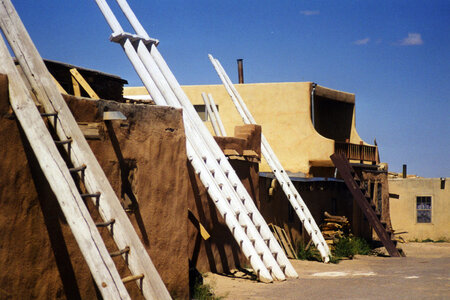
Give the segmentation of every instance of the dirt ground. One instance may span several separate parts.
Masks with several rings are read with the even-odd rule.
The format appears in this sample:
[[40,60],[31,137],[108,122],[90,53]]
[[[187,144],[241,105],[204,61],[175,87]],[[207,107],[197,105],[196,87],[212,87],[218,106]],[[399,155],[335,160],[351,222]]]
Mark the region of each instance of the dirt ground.
[[212,286],[216,296],[221,296],[227,299],[363,299],[450,299],[450,243],[409,243],[400,245],[406,253],[407,257],[403,258],[396,258],[373,256],[357,256],[352,260],[345,260],[337,264],[326,264],[318,262],[290,260],[299,275],[299,279],[290,279],[286,281],[269,284],[260,283],[245,276],[241,272],[237,272],[235,277],[207,273],[204,282]]

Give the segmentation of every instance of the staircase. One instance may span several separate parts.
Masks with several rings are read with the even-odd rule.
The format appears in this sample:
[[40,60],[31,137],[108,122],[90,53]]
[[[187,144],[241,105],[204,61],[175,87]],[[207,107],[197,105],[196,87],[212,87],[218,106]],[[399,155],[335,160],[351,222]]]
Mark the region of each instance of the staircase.
[[[165,286],[105,175],[89,146],[33,43],[12,4],[9,0],[0,0],[0,27],[19,63],[26,79],[22,79],[15,65],[4,40],[0,37],[0,72],[8,75],[11,105],[42,170],[57,200],[91,272],[99,291],[104,299],[131,299],[124,284],[135,282],[146,299],[171,299]],[[112,258],[121,256],[128,266],[131,275],[121,278]],[[97,228],[107,228],[116,244],[117,249],[107,249]],[[92,201],[103,221],[95,224],[84,201]]]
[[377,213],[370,197],[363,185],[362,182],[352,167],[344,154],[340,153],[336,153],[331,156],[332,161],[339,172],[340,176],[344,179],[345,183],[370,224],[373,228],[391,257],[400,257],[404,255],[396,247],[397,242],[393,240],[394,236],[392,231],[386,229],[386,223],[381,222],[380,219],[381,215]]
[[265,282],[270,282],[274,280],[284,280],[288,277],[299,277],[268,227],[245,188],[225,156],[200,118],[166,63],[157,48],[158,41],[150,38],[125,0],[116,1],[136,33],[126,33],[105,0],[95,0],[113,32],[109,40],[120,44],[145,86],[150,95],[157,105],[169,105],[183,109],[183,117],[187,140],[187,156],[195,172],[202,182],[215,205],[245,256],[249,261],[260,281]]

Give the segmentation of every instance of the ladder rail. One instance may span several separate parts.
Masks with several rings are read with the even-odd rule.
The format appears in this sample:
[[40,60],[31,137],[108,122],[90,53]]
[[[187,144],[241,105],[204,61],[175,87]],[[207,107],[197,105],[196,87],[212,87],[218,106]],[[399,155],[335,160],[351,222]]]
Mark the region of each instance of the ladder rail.
[[216,136],[222,136],[222,134],[217,123],[216,115],[214,113],[211,108],[209,100],[206,94],[207,93],[202,92],[201,94],[203,101],[204,101],[207,114],[207,116],[209,116],[212,127],[214,132]]
[[[147,48],[142,41],[138,41],[137,49],[135,49],[129,40],[126,37],[121,43],[125,51],[125,52],[132,62],[133,66],[137,67],[138,74],[143,76],[140,78],[144,81],[144,85],[148,88],[153,100],[159,105],[171,105],[177,107],[179,107],[171,94],[172,92],[165,82],[163,77],[157,70],[155,65],[148,67],[148,65],[152,63],[148,58],[141,59],[148,52]],[[262,281],[271,281],[272,279],[270,275],[267,276],[268,271],[263,264],[259,265],[257,258],[253,254],[253,257],[247,257],[254,265],[255,270],[260,270],[260,274]],[[197,136],[187,134],[189,141],[187,144],[188,155],[195,158],[195,154],[192,152],[196,145],[201,144],[201,142]],[[183,115],[186,129],[189,133],[189,122],[185,113]],[[106,4],[101,6],[106,10],[110,10],[105,2],[100,0],[97,3],[101,2]],[[205,176],[200,176],[209,186],[208,181]],[[204,174],[208,172],[208,167],[199,173]],[[208,163],[215,161],[211,158],[207,159]],[[208,189],[208,193],[212,193],[213,189]],[[205,157],[208,155],[204,153],[200,157]],[[234,215],[234,212],[230,211],[229,215]],[[144,59],[148,60],[146,67]],[[237,239],[238,244],[242,240]],[[111,14],[104,14],[105,17]],[[149,73],[149,69],[154,71]],[[192,138],[195,142],[190,142]],[[244,247],[248,245],[246,242]]]
[[[262,146],[262,153],[275,175],[277,179],[281,184],[282,188],[308,233],[310,234],[313,241],[321,254],[322,258],[325,262],[329,261],[330,252],[327,244],[324,239],[320,231],[298,192],[295,188],[289,177],[284,170],[264,135],[263,133],[261,138]],[[256,124],[255,120],[248,109],[218,60],[209,55],[211,61],[244,122],[248,124]]]
[[77,243],[82,250],[91,249],[93,251],[81,251],[83,256],[87,263],[103,297],[111,299],[131,299],[124,285],[93,221],[74,183],[70,173],[36,107],[34,102],[30,97],[5,44],[3,38],[0,38],[0,72],[7,74],[9,79],[10,103],[28,140],[42,171],[55,195],[58,202]]
[[220,131],[222,136],[227,136],[225,129],[216,105],[214,100],[211,94],[209,92],[208,95],[209,101],[211,106],[217,122],[219,126]]
[[[129,245],[132,249],[128,255],[128,266],[133,274],[146,274],[141,281],[143,295],[150,298],[171,299],[169,294],[150,258],[147,251],[142,244],[105,175],[60,93],[54,83],[23,25],[19,19],[11,21],[13,6],[2,0],[2,4],[7,7],[0,10],[3,30],[35,94],[47,113],[57,112],[58,116],[55,130],[61,141],[71,137],[73,141],[70,146],[70,156],[75,167],[84,163],[88,165],[85,171],[85,185],[89,194],[101,192],[100,204],[98,208],[101,216],[105,222],[113,218],[116,220],[113,237],[120,250]],[[31,46],[25,48],[19,45],[25,42]]]
[[[170,82],[167,78],[167,74],[162,74],[158,72],[160,65],[155,65],[155,61],[152,60],[153,55],[149,55],[147,46],[140,42],[138,42],[136,46],[136,50],[141,61],[147,66],[147,70],[150,73],[154,73],[150,77],[154,77],[156,84],[160,84],[159,85],[162,90],[161,93],[156,93],[158,97],[164,94],[164,96],[170,98],[166,98],[168,102],[167,104],[174,105],[172,106],[180,107],[180,103],[178,103],[177,97],[174,97],[173,93],[177,94],[175,89],[174,89],[172,83],[169,87],[164,81],[166,80]],[[149,90],[150,85],[145,82],[146,80],[142,77],[140,78],[143,79],[144,83],[152,97],[157,104],[161,104],[165,105],[166,103],[164,101],[160,102],[154,97],[153,93],[155,93],[151,88]],[[130,56],[128,52],[127,54],[134,65],[138,64],[136,56],[134,54]],[[151,54],[155,51],[157,52],[157,47],[151,46]],[[195,117],[199,118],[198,117],[197,113],[194,113],[194,122],[196,121]],[[191,105],[188,99],[189,104],[189,108],[193,110],[192,103]],[[198,126],[192,126],[194,130],[198,130]],[[272,272],[277,267],[275,263],[275,267],[272,265]],[[187,113],[185,114],[192,118],[192,114]],[[224,174],[230,172],[228,168],[228,171],[223,171]],[[222,170],[220,169],[215,168],[216,172]],[[208,159],[209,162],[214,161],[214,159]],[[187,108],[183,105],[186,113]],[[199,120],[202,126],[204,127],[203,123]],[[209,154],[202,154],[202,156],[206,156]],[[222,177],[222,173],[218,172],[215,176],[219,173]],[[222,161],[226,160],[223,156]],[[174,75],[169,71],[172,77]],[[208,131],[208,135],[212,138]],[[201,147],[201,151],[205,148]],[[250,222],[250,226],[254,227]],[[257,242],[257,244],[261,244],[261,242]],[[280,274],[278,277],[282,279]],[[149,77],[150,76],[146,76],[148,80]],[[240,210],[244,210],[245,211],[242,207]],[[189,124],[186,121],[185,124]],[[233,196],[232,199],[236,199]],[[281,254],[276,256],[282,256]],[[164,73],[163,70],[160,72]],[[167,69],[168,71],[168,67],[166,65]],[[139,71],[137,69],[138,73],[139,75]],[[178,94],[174,96],[179,96]],[[262,239],[257,239],[260,241]],[[231,166],[228,167],[231,169]],[[218,159],[216,158],[216,160],[220,160]],[[217,144],[216,145],[218,148]],[[236,206],[236,201],[235,204]]]
[[[231,166],[223,153],[203,123],[198,116],[192,105],[165,61],[156,47],[151,47],[150,54],[170,86],[184,110],[187,114],[191,116],[196,125],[195,128],[204,139],[219,163],[221,169],[227,176],[231,185],[233,186],[236,192],[243,201],[248,210],[253,213],[253,218],[258,224],[262,236],[270,240],[269,247],[276,257],[277,261],[280,265],[285,266],[285,272],[287,276],[296,278],[298,275],[290,263],[284,252],[279,245],[253,201],[237,175]],[[134,28],[133,24],[140,23],[134,14],[127,14],[126,12],[131,10],[126,0],[116,0],[135,30],[137,34],[150,38],[142,26]],[[141,47],[141,52],[147,51]],[[152,90],[148,90],[150,94]]]
[[[273,235],[259,211],[245,188],[223,153],[201,120],[184,92],[162,56],[156,47],[151,47],[150,51],[150,55],[156,63],[159,69],[170,86],[183,109],[192,119],[195,125],[194,127],[204,139],[207,145],[219,163],[220,167],[227,177],[230,183],[234,188],[236,192],[243,201],[248,210],[252,212],[260,228],[260,233],[266,238],[270,239],[269,246],[272,252],[277,253],[276,256],[278,263],[286,268],[285,273],[290,277],[299,277],[295,271]],[[116,0],[133,26],[133,24],[139,23],[135,15],[125,13],[131,10],[126,0]],[[142,26],[134,28],[137,34],[149,38]],[[149,50],[141,47],[142,54],[141,58],[145,59],[149,57],[144,53]],[[138,53],[140,52],[138,45]]]

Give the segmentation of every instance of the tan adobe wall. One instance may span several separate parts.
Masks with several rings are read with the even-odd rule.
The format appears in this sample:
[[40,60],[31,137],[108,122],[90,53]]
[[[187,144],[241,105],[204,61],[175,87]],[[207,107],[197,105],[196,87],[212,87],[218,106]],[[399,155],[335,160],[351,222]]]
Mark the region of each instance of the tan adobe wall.
[[[235,86],[258,124],[262,125],[262,131],[284,167],[291,174],[309,173],[311,165],[333,167],[329,156],[334,153],[334,140],[321,136],[314,128],[311,121],[311,82],[290,82],[282,83],[235,84]],[[231,135],[235,126],[243,124],[242,120],[223,85],[200,85],[196,86],[183,86],[183,89],[193,104],[204,104],[201,93],[211,93],[216,103],[219,107],[219,112],[228,134]],[[127,87],[123,90],[125,95],[148,95],[144,87]],[[342,95],[340,101],[352,103],[350,95],[354,102],[354,95],[337,91],[321,88],[330,91],[328,95]],[[353,109],[353,114],[350,137],[350,142],[359,144],[361,140],[355,129],[355,118]],[[263,159],[260,168],[261,172],[270,172],[270,168]],[[212,126],[209,121],[205,123],[213,134]]]
[[[417,239],[420,241],[426,239],[438,240],[443,238],[450,239],[450,190],[448,178],[445,181],[445,188],[441,190],[441,180],[438,178],[391,178],[389,182],[390,193],[398,194],[401,198],[397,199],[390,198],[390,211],[393,228],[398,232],[408,231],[409,232],[401,235],[407,240],[413,240]],[[432,196],[432,202],[431,223],[417,223],[416,196]]]

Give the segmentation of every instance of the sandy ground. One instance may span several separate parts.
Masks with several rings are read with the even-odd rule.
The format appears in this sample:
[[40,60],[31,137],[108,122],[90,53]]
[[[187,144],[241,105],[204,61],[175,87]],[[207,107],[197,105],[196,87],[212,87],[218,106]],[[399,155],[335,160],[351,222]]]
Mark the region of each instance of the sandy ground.
[[222,296],[228,299],[450,299],[450,243],[410,243],[401,245],[408,257],[402,258],[379,257],[373,256],[358,256],[351,260],[342,261],[338,264],[327,264],[316,262],[290,260],[299,275],[299,279],[289,279],[283,282],[277,282],[269,284],[260,283],[239,272],[233,277],[207,273],[205,283],[210,284],[217,296]]

